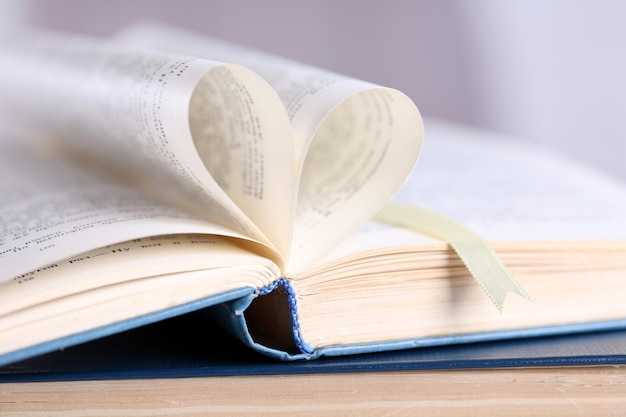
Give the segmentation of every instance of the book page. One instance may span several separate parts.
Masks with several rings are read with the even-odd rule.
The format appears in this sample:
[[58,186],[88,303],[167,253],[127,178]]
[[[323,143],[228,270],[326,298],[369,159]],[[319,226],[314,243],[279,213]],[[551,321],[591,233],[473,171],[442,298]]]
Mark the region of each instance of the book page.
[[[257,283],[256,287],[270,284],[280,272],[270,260],[237,244],[237,240],[215,235],[188,234],[184,235],[151,236],[102,247],[69,257],[19,275],[4,283],[0,292],[0,322],[5,321],[4,326],[17,326],[7,315],[21,310],[38,306],[44,303],[103,288],[125,283],[132,280],[142,280],[170,274],[174,275],[188,272],[231,268],[249,267],[251,271],[260,266],[267,269],[265,280]],[[214,287],[216,294],[219,281],[206,283],[206,287]],[[96,297],[100,302],[103,298]]]
[[279,269],[266,258],[243,248],[232,239],[203,235],[169,235],[134,240],[101,248],[59,261],[51,265],[19,276],[3,285],[0,297],[0,355],[116,323],[147,319],[143,316],[165,311],[186,310],[186,303],[203,303],[206,298],[236,290],[264,287],[276,279]]
[[209,220],[276,247],[285,254],[289,245],[294,189],[293,146],[288,118],[275,92],[259,77],[242,67],[137,49],[131,49],[109,42],[46,33],[4,42],[0,51],[0,64],[6,69],[0,82],[0,107],[55,138],[127,175],[162,198],[197,212]]
[[25,144],[23,140],[10,140],[0,136],[0,250],[0,284],[9,281],[15,277],[42,268],[46,268],[59,260],[111,244],[148,236],[187,233],[199,233],[243,237],[233,231],[140,193],[134,189],[67,160],[50,158]]
[[364,91],[343,101],[334,108],[318,129],[305,160],[298,195],[294,235],[294,248],[289,266],[295,271],[304,269],[325,254],[345,237],[373,216],[393,195],[404,182],[414,165],[421,146],[421,121],[409,99],[396,91],[382,88]]
[[301,167],[308,147],[315,131],[326,115],[337,103],[355,93],[373,85],[282,57],[209,37],[199,35],[156,23],[134,24],[121,32],[115,37],[121,42],[155,47],[168,51],[174,51],[217,61],[235,63],[251,69],[265,79],[278,94],[286,110],[294,130],[294,145],[297,164],[296,169]]
[[422,125],[419,113],[411,101],[402,93],[262,52],[155,24],[144,24],[131,27],[118,35],[121,41],[152,46],[245,65],[263,77],[275,89],[287,111],[294,133],[294,144],[299,182],[294,229],[287,273],[305,269],[381,208],[403,182],[415,163],[421,146]]
[[[547,150],[537,149],[498,134],[433,121],[425,126],[428,136],[421,160],[405,185],[393,200],[401,203],[416,205],[441,213],[468,226],[488,241],[501,241],[506,242],[548,240],[626,240],[626,186],[593,170],[557,156]],[[326,260],[369,249],[434,242],[433,240],[402,229],[375,222],[370,222],[344,241]]]

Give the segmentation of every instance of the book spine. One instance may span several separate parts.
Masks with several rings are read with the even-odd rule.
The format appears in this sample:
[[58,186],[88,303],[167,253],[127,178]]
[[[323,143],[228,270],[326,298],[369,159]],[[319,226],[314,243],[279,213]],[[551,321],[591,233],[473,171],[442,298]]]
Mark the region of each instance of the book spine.
[[260,289],[257,294],[260,296],[266,295],[276,290],[277,288],[282,287],[287,297],[287,301],[292,325],[292,333],[295,344],[302,354],[312,354],[314,350],[311,346],[304,342],[300,329],[296,294],[293,288],[290,284],[288,278],[280,278],[269,285]]

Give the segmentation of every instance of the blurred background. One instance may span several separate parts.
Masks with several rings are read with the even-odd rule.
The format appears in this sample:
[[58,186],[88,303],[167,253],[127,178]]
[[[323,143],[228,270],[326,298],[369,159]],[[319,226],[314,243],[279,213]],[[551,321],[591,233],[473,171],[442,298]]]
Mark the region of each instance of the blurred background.
[[402,90],[414,100],[426,118],[436,118],[492,129],[545,145],[578,160],[583,160],[626,182],[626,1],[618,0],[334,0],[175,0],[0,0],[0,27],[24,24],[50,29],[71,31],[105,37],[137,20],[156,20],[272,52],[342,73]]

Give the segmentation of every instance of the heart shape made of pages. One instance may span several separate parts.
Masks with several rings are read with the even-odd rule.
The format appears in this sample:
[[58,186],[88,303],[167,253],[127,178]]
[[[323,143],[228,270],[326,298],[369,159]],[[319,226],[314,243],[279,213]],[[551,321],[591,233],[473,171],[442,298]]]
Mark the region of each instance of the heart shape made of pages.
[[[262,141],[265,148],[263,165],[264,191],[263,198],[250,199],[219,179],[217,159],[209,169],[234,201],[262,231],[287,260],[287,272],[301,270],[319,258],[383,207],[405,180],[416,162],[423,140],[423,127],[420,113],[410,99],[401,92],[350,78],[258,50],[155,23],[144,22],[130,26],[119,34],[117,38],[135,45],[156,47],[161,49],[243,66],[251,70],[266,81],[266,88],[246,74],[248,89],[247,102],[257,108],[254,120],[273,133]],[[257,134],[248,132],[248,143],[260,145],[252,138]],[[250,172],[244,169],[236,175],[249,179]],[[268,89],[273,89],[279,100],[275,99]]]
[[409,98],[398,91],[343,77],[319,75],[317,83],[310,80],[316,71],[307,72],[308,81],[298,88],[308,93],[308,100],[301,100],[298,110],[289,115],[290,97],[280,97],[281,89],[276,90],[253,72],[236,65],[222,64],[208,72],[200,81],[190,101],[190,124],[195,146],[206,167],[223,190],[285,257],[287,274],[299,271],[313,263],[382,208],[403,183],[416,162],[421,146],[423,129],[419,113]]
[[391,197],[403,183],[416,162],[422,139],[422,125],[419,113],[411,101],[398,91],[336,76],[322,88],[318,87],[289,122],[285,98],[281,100],[277,92],[254,73],[242,67],[224,64],[216,67],[201,79],[190,101],[190,124],[195,146],[205,166],[222,189],[286,258],[288,273],[301,270],[317,260],[351,232],[374,215]]

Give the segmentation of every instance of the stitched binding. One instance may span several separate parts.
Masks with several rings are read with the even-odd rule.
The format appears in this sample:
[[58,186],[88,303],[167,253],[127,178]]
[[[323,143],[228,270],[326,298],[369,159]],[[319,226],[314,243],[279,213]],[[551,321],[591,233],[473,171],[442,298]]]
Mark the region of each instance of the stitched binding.
[[295,343],[300,352],[306,354],[314,353],[312,348],[304,342],[300,330],[299,318],[297,305],[297,301],[295,292],[286,278],[280,278],[269,285],[258,290],[257,294],[260,296],[266,295],[277,289],[278,287],[282,287],[287,295],[288,307],[290,313],[292,325],[292,334]]

